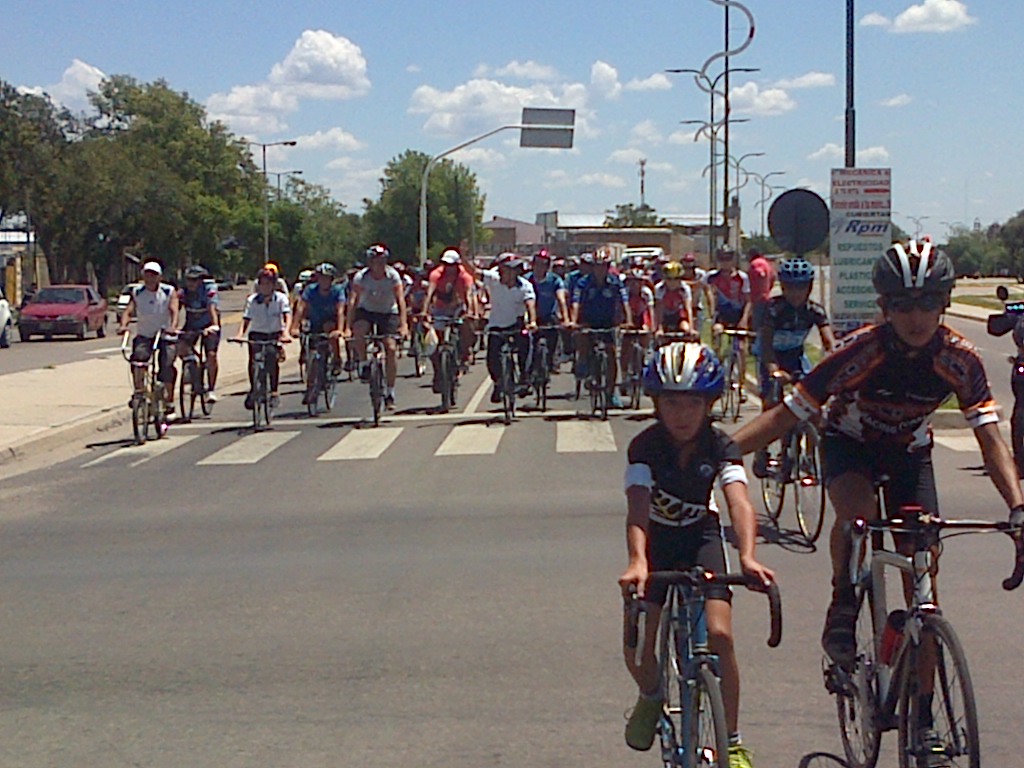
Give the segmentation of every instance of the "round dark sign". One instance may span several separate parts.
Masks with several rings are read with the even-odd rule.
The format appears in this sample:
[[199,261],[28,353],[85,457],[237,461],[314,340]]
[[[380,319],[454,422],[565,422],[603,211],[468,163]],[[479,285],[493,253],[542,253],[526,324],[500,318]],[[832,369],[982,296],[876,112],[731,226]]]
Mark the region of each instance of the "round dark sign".
[[818,194],[806,189],[792,189],[779,196],[770,207],[768,217],[769,230],[776,243],[786,251],[799,255],[812,251],[823,243],[829,232],[829,211],[825,202]]

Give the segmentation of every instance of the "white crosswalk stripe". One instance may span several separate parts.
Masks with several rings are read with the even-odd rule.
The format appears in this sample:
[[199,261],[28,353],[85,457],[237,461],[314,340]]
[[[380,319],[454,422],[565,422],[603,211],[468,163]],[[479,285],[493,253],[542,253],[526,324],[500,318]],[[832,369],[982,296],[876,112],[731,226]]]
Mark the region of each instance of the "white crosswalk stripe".
[[505,425],[488,425],[474,424],[455,426],[447,436],[437,450],[434,455],[441,456],[487,455],[496,453],[500,442],[505,431]]
[[244,436],[232,443],[198,462],[201,466],[238,465],[255,464],[300,434],[298,431],[282,432],[267,431]]
[[143,445],[134,445],[107,453],[83,464],[81,468],[88,468],[116,460],[125,459],[128,467],[136,467],[156,457],[183,446],[195,439],[198,435],[187,435],[181,436],[167,437],[163,439],[149,442]]
[[617,450],[615,440],[610,423],[606,421],[563,421],[557,423],[556,450],[559,453],[598,452],[613,452]]
[[341,439],[330,449],[318,457],[317,461],[361,460],[378,458],[386,451],[402,432],[404,428],[375,428],[371,429],[357,429],[350,432]]

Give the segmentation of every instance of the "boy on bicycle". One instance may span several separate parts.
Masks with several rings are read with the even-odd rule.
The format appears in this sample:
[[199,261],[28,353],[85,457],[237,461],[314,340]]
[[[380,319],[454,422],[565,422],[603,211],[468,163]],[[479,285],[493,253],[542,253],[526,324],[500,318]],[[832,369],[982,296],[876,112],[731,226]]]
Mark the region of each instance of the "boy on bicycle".
[[[645,390],[654,400],[657,423],[640,433],[629,445],[626,475],[628,567],[618,581],[624,593],[632,586],[646,604],[647,617],[640,664],[635,663],[633,649],[624,648],[627,667],[639,687],[639,696],[625,730],[626,743],[635,750],[650,750],[661,715],[664,695],[659,678],[655,647],[665,590],[646,590],[649,573],[661,570],[685,570],[697,566],[721,574],[728,570],[721,524],[713,495],[716,482],[727,503],[732,527],[738,537],[741,570],[766,584],[774,580],[774,573],[755,559],[757,523],[749,498],[741,453],[730,437],[710,422],[711,407],[724,389],[724,371],[711,349],[698,343],[676,342],[660,347],[644,372]],[[720,658],[722,689],[730,738],[729,768],[751,768],[750,757],[741,740],[738,725],[739,699],[739,672],[733,644],[730,588],[714,587],[707,591],[706,614],[710,650]]]
[[[290,301],[287,294],[277,290],[277,275],[270,269],[264,268],[258,273],[255,292],[247,298],[242,318],[242,324],[234,340],[242,341],[247,338],[252,341],[279,341],[283,343],[291,342],[292,338],[288,331],[288,320],[291,310]],[[265,358],[270,366],[271,390],[271,407],[276,408],[279,404],[279,355],[273,354]],[[248,372],[250,391],[245,400],[245,408],[251,410],[254,406],[251,389],[254,375],[254,347],[249,345]]]

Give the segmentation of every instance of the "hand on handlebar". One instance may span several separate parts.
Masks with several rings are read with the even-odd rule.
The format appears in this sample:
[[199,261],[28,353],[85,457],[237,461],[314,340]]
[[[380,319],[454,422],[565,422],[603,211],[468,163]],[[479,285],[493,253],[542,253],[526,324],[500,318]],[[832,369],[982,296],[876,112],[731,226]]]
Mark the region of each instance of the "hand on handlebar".
[[649,574],[648,568],[646,563],[639,563],[634,565],[630,565],[618,580],[623,596],[628,597],[631,592],[635,592],[638,597],[642,598],[646,592],[646,586]]
[[342,338],[340,337],[343,335],[343,331],[339,330],[334,330],[328,333],[328,337],[332,339]]
[[746,559],[741,557],[740,562],[743,573],[758,580],[764,588],[768,588],[775,580],[775,572],[763,565],[753,558]]

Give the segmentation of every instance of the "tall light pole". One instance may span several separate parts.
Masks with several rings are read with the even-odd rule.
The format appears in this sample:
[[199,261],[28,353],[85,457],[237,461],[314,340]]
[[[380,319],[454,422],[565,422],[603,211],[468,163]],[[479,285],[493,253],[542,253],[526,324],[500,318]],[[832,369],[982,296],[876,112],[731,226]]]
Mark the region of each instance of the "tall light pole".
[[[753,152],[742,155],[734,164],[736,168],[736,185],[735,189],[736,197],[736,231],[734,248],[738,253],[741,243],[741,223],[740,219],[741,213],[741,207],[739,203],[739,191],[743,185],[740,182],[741,165],[745,159],[752,157],[762,157],[766,154],[763,152]],[[749,174],[746,179],[749,180]]]
[[783,175],[787,172],[783,170],[776,170],[763,175],[753,172],[748,173],[760,182],[761,190],[761,195],[760,199],[761,211],[761,236],[765,237],[765,218],[766,214],[765,207],[768,197],[766,194],[766,187],[769,187],[767,180],[773,176]]
[[855,21],[854,0],[847,0],[846,5],[846,98],[845,121],[845,167],[850,168],[855,167],[855,119],[856,121],[854,98],[854,37]]
[[268,175],[274,175],[277,179],[277,196],[279,200],[282,194],[281,185],[281,180],[282,176],[294,175],[293,176],[303,175],[303,171],[296,169],[280,172],[269,172]]
[[[714,231],[717,225],[717,168],[716,145],[718,131],[731,122],[748,122],[749,118],[728,119],[728,118],[716,123],[699,120],[683,120],[680,124],[700,125],[694,135],[694,141],[698,140],[701,134],[706,134],[709,140],[710,148],[710,161],[708,167],[711,171],[709,190],[709,219],[707,240],[708,244],[708,257],[713,263],[715,242]],[[728,161],[726,161],[725,173],[726,187],[728,184]]]
[[266,153],[268,147],[279,146],[296,146],[297,140],[286,140],[284,141],[270,142],[266,143],[251,141],[246,142],[251,146],[259,146],[262,150],[262,171],[264,178],[265,185],[263,193],[264,199],[264,263],[269,262],[269,202],[267,170],[267,158]]

